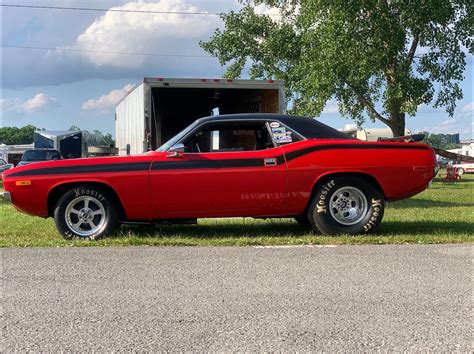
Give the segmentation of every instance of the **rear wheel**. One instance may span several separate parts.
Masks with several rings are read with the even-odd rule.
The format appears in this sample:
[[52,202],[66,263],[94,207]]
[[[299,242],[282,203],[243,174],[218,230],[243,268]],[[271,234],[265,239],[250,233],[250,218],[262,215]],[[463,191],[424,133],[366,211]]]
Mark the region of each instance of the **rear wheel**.
[[361,234],[368,233],[376,229],[382,220],[384,212],[384,202],[383,195],[373,185],[363,178],[350,176],[340,176],[333,179],[321,186],[315,194],[308,209],[308,219],[313,229],[317,230],[326,235],[347,234]]
[[54,212],[54,218],[58,230],[65,239],[98,239],[111,232],[115,229],[117,222],[117,213],[115,204],[109,194],[99,188],[91,186],[85,186],[72,189],[62,196],[57,203]]

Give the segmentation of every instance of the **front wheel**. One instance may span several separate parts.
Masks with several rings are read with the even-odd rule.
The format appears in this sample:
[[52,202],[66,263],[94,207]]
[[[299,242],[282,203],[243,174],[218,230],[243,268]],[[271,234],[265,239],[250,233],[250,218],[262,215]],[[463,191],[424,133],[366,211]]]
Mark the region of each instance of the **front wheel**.
[[463,168],[459,168],[458,167],[457,172],[459,175],[463,175],[465,172]]
[[363,234],[371,232],[375,230],[381,222],[384,212],[384,200],[383,196],[376,187],[363,178],[351,176],[340,176],[332,179],[321,186],[315,194],[308,209],[308,219],[313,229],[318,230],[322,233],[327,235],[348,234]]
[[99,188],[91,186],[85,186],[72,189],[62,196],[57,203],[54,212],[54,217],[57,228],[64,238],[69,240],[74,239],[97,239],[111,232],[115,229],[117,222],[117,212],[114,202],[108,193]]

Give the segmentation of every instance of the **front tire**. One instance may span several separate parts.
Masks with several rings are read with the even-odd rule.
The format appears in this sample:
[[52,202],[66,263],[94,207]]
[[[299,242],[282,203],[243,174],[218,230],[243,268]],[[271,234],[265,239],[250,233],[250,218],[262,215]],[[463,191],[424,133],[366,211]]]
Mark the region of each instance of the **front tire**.
[[75,239],[89,240],[98,239],[110,233],[115,229],[117,222],[117,210],[113,200],[107,192],[95,186],[82,186],[73,189],[64,194],[57,202],[54,212],[54,216],[56,227],[63,237],[68,240]]
[[321,186],[315,194],[308,209],[308,219],[313,229],[318,230],[322,233],[327,235],[350,234],[365,234],[374,231],[379,225],[383,217],[384,211],[384,198],[377,188],[363,178],[351,176],[340,176],[332,179]]
[[457,172],[459,175],[463,175],[465,172],[463,168],[459,168],[458,167]]

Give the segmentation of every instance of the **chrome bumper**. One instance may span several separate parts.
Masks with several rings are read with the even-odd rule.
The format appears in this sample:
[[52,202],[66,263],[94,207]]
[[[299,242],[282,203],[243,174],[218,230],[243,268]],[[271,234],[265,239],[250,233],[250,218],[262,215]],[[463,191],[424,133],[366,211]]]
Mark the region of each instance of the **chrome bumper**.
[[0,192],[0,202],[2,201],[6,201],[10,203],[11,203],[12,199],[11,197],[11,193],[9,192]]

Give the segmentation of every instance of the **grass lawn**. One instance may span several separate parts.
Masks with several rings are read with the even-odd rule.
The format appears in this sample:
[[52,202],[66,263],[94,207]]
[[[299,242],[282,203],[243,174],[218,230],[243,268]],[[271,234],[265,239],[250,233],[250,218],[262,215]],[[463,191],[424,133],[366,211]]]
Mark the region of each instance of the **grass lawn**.
[[64,241],[56,230],[53,220],[28,216],[15,211],[13,207],[7,204],[0,204],[0,247],[61,246],[183,245],[293,245],[316,244],[373,244],[432,243],[453,243],[472,242],[474,238],[474,175],[464,175],[461,181],[455,184],[444,184],[437,179],[429,189],[410,199],[389,204],[380,228],[374,234],[366,236],[344,236],[330,237],[320,236],[297,224],[291,219],[255,220],[250,218],[216,219],[199,220],[197,225],[150,227],[145,228],[135,227],[120,227],[115,235],[99,241]]

